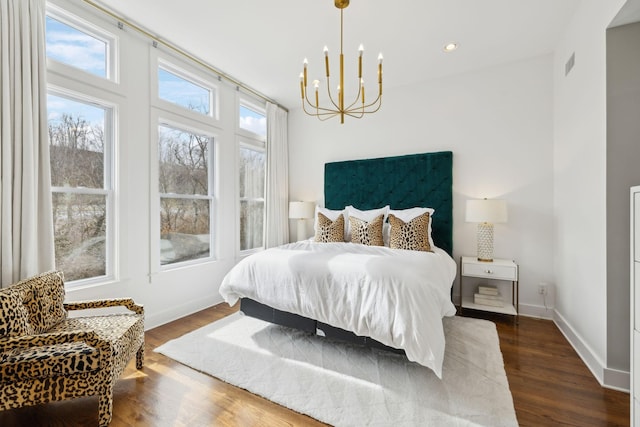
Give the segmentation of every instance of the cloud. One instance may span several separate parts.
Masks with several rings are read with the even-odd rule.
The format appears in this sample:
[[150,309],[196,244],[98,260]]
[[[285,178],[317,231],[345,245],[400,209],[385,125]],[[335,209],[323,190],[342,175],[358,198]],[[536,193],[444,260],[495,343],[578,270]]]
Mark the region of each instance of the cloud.
[[266,135],[266,117],[262,116],[263,117],[245,116],[240,116],[240,128],[250,131],[259,135]]
[[67,114],[77,118],[77,117],[81,117],[93,126],[104,127],[105,109],[91,105],[86,103],[73,100],[54,95],[48,95],[47,100],[48,121],[54,121],[61,120],[63,114]]
[[56,60],[94,74],[101,76],[106,76],[106,43],[93,37],[66,26],[57,25],[56,30],[49,28],[47,29],[46,50],[47,56]]
[[159,80],[159,96],[160,98],[177,104],[184,107],[208,114],[210,107],[210,92],[206,89],[191,83],[185,80]]

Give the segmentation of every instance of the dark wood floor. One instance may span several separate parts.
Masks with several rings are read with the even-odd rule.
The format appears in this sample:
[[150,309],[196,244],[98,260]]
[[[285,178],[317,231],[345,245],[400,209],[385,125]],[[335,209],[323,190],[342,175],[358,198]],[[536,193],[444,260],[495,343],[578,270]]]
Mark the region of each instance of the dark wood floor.
[[[115,389],[112,426],[287,426],[319,426],[323,424],[189,368],[153,351],[159,345],[236,311],[223,303],[214,307],[146,332],[146,356],[144,369],[136,372],[134,363],[130,363]],[[551,321],[522,317],[517,326],[508,318],[489,318],[496,322],[507,374],[519,423],[523,426],[629,426],[629,394],[602,388],[597,382],[556,327]],[[72,400],[0,412],[0,426],[97,426],[97,397]],[[464,312],[479,317],[479,313]]]

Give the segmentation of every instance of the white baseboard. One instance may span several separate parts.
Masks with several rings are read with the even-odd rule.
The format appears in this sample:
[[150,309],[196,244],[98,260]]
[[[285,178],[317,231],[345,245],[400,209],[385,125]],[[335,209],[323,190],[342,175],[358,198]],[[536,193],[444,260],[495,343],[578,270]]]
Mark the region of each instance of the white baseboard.
[[629,393],[630,391],[630,372],[626,371],[622,371],[609,368],[604,368],[603,382],[603,386],[607,388]]
[[519,304],[519,314],[524,316],[545,319],[553,320],[553,316],[554,310],[553,308],[546,308],[543,306],[527,304]]
[[223,302],[222,298],[218,295],[214,295],[212,296],[203,298],[199,298],[178,306],[174,306],[162,311],[154,313],[155,314],[145,316],[145,330],[151,329],[189,315]]
[[606,367],[605,365],[589,346],[562,315],[555,309],[553,319],[559,329],[575,350],[599,383],[604,387],[622,391],[629,392],[630,384],[630,373],[628,372],[611,369]]

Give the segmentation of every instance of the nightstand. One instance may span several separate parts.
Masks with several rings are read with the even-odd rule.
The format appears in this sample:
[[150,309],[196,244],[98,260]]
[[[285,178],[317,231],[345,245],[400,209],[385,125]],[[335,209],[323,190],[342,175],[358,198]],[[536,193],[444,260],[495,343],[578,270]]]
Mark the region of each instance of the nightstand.
[[[462,256],[460,263],[460,310],[466,308],[517,316],[519,312],[518,266],[513,260],[495,259],[491,262],[478,261],[476,257],[468,257]],[[504,305],[500,307],[474,303],[474,297],[463,297],[463,290],[465,278],[472,278],[470,277],[484,279],[490,281],[507,281],[511,282],[511,304],[507,299],[508,295],[503,295]]]

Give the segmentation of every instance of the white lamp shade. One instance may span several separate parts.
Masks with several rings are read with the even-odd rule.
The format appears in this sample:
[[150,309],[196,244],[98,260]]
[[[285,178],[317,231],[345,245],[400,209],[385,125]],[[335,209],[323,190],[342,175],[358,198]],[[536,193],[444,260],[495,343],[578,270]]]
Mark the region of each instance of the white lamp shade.
[[294,201],[289,203],[289,219],[309,219],[314,217],[315,209],[315,203],[311,202],[298,201]]
[[505,200],[495,199],[483,199],[479,200],[467,200],[466,209],[466,222],[487,223],[502,223],[507,222],[507,209]]

